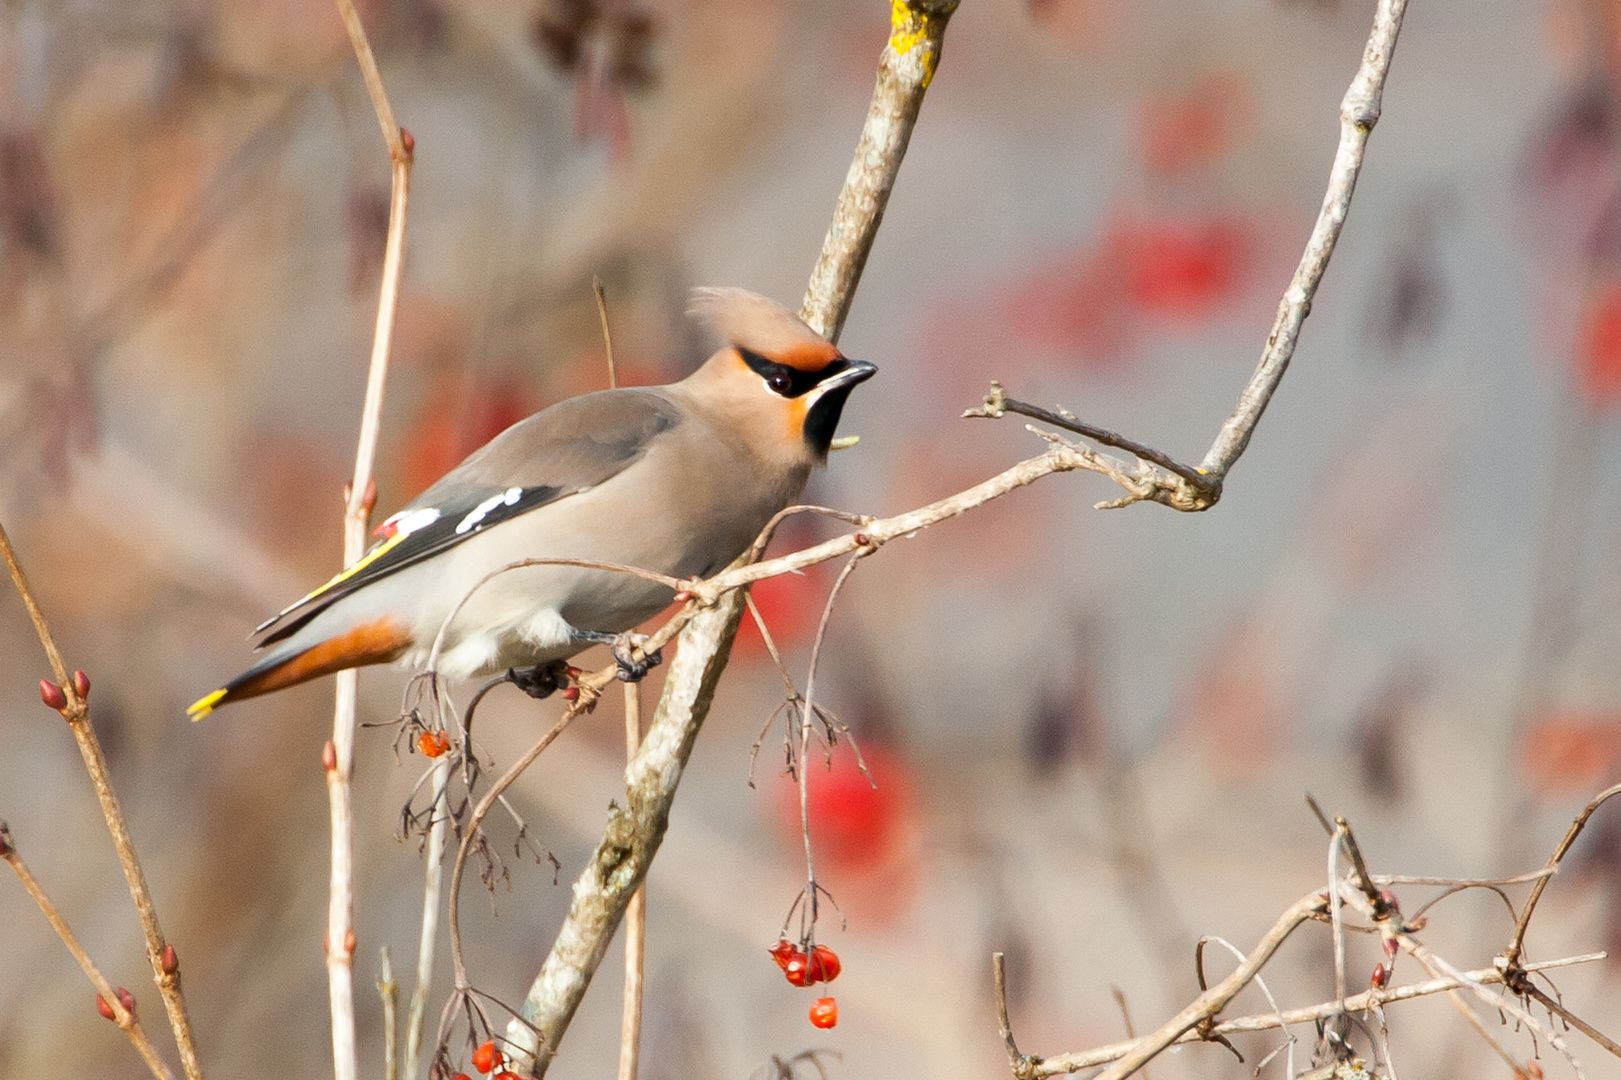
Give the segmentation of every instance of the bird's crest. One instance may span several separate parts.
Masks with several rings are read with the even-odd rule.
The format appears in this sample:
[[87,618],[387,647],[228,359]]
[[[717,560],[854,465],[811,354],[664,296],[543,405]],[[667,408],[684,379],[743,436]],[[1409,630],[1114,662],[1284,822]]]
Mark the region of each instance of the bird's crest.
[[770,299],[743,289],[727,287],[706,287],[694,290],[688,310],[690,314],[708,326],[728,344],[746,349],[800,370],[818,372],[842,353],[813,330],[793,313]]

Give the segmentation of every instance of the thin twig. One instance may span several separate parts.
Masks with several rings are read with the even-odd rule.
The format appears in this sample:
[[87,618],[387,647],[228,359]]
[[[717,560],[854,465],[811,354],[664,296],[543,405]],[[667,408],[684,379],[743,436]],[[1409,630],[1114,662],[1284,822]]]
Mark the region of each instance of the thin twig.
[[383,1080],[399,1080],[398,1043],[398,1020],[397,1013],[399,988],[393,975],[389,948],[385,946],[380,951],[380,969],[377,986],[383,1012],[384,1040],[384,1057]]
[[1617,784],[1598,794],[1577,816],[1548,860],[1542,876],[1538,878],[1517,921],[1512,939],[1501,955],[1503,964],[1509,969],[1516,967],[1523,952],[1524,940],[1532,916],[1543,892],[1562,861],[1594,812],[1609,799],[1621,793],[1621,784]]
[[1291,361],[1301,329],[1341,233],[1363,163],[1368,136],[1380,117],[1383,90],[1406,7],[1406,0],[1380,0],[1360,65],[1340,107],[1340,136],[1322,206],[1293,277],[1281,300],[1273,326],[1257,367],[1200,465],[1195,469],[1141,443],[1065,414],[1056,414],[1009,398],[997,383],[981,408],[969,410],[965,416],[998,417],[1007,412],[1021,413],[1133,454],[1140,461],[1137,466],[1103,455],[1107,468],[1097,470],[1113,477],[1128,494],[1099,506],[1114,508],[1141,501],[1155,501],[1182,511],[1203,511],[1219,501],[1226,476],[1245,449]]
[[1548,1010],[1582,1032],[1612,1054],[1621,1058],[1621,1045],[1574,1014],[1534,984],[1527,982],[1514,989],[1531,997]]
[[599,276],[593,275],[592,286],[605,346],[609,385],[610,389],[618,386],[615,358],[606,301],[605,288]]
[[[1341,1003],[1335,999],[1308,1007],[1245,1016],[1212,1024],[1207,1035],[1230,1035],[1260,1032],[1326,1020],[1341,1013]],[[1014,1068],[1016,1077],[1045,1077],[1103,1065],[1119,1060],[1140,1046],[1144,1040],[1137,1039],[1103,1046],[1087,1051],[1044,1058],[1030,1058],[1036,1064],[1026,1071]],[[1354,1013],[1385,1005],[1458,989],[1466,984],[1464,980],[1442,977],[1425,982],[1384,989],[1374,989],[1345,998],[1344,1007]],[[1529,965],[1526,970],[1548,970],[1604,960],[1608,954],[1597,952]],[[1492,967],[1460,973],[1470,980],[1488,985],[1502,982],[1502,973]],[[1177,1045],[1205,1041],[1206,1033],[1190,1029],[1176,1040]]]
[[94,964],[52,902],[24,863],[4,822],[0,822],[0,856],[6,861],[47,919],[96,991],[101,1001],[107,1004],[113,1012],[113,1019],[125,1032],[156,1080],[175,1080],[173,1073],[154,1048],[134,1012],[125,1008],[117,992]]
[[[636,1080],[638,1069],[643,1007],[646,916],[646,886],[644,882],[633,893],[626,912],[625,937],[625,973],[618,1080]],[[641,744],[640,705],[640,683],[628,682],[624,684],[625,726],[627,761],[633,761]]]
[[[1136,1040],[1136,1033],[1125,994],[1118,986],[1111,985],[1110,990],[1121,1015],[1128,1039]],[[1145,1080],[1150,1080],[1146,1065],[1141,1071]],[[1243,954],[1239,954],[1241,960]]]
[[[390,211],[374,334],[353,473],[346,495],[344,521],[344,564],[349,567],[363,555],[376,488],[373,473],[402,270],[414,141],[397,123],[354,0],[336,0],[389,152],[391,167]],[[359,673],[352,669],[337,675],[331,749],[326,770],[331,826],[331,857],[327,938],[327,961],[335,1080],[357,1080],[353,986],[353,819],[351,789]]]
[[88,702],[69,674],[4,528],[0,526],[0,552],[35,629],[66,702],[59,711],[78,745],[119,859],[142,930],[155,983],[159,989],[187,1080],[203,1080],[195,1045],[177,963],[166,964],[165,957],[174,955],[162,932],[143,871],[111,780],[104,754],[90,718]]
[[[408,1009],[406,1031],[405,1080],[418,1080],[425,1013],[433,973],[442,886],[443,855],[447,840],[451,816],[447,796],[451,770],[451,756],[447,754],[439,757],[431,771],[433,781],[431,801],[429,805],[430,824],[424,862],[424,884],[419,948],[414,987]],[[471,754],[471,748],[464,742],[463,754]]]
[[[1205,992],[1152,1034],[1132,1042],[1129,1049],[1104,1060],[1115,1062],[1094,1080],[1122,1080],[1140,1070],[1146,1063],[1204,1022],[1212,1020],[1256,975],[1293,931],[1301,924],[1326,913],[1328,900],[1320,891],[1302,898],[1284,912],[1232,974]],[[1086,1055],[1062,1055],[1044,1059],[1031,1058],[1029,1067],[1015,1072],[1019,1080],[1036,1080],[1101,1063],[1097,1060],[1081,1061]]]
[[1015,1076],[1022,1077],[1038,1060],[1023,1054],[1018,1050],[1011,1028],[1007,1004],[1005,958],[1003,952],[995,952],[992,958],[995,996],[1000,1032],[1009,1061],[1009,1065]]

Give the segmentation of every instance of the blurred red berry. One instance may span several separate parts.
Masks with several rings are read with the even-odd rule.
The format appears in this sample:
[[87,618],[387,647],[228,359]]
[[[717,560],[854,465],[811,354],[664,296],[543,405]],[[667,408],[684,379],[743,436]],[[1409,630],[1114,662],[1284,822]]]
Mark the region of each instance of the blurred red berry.
[[451,746],[450,740],[443,732],[433,731],[424,731],[419,736],[417,742],[417,748],[425,757],[436,758],[448,752]]
[[835,998],[831,997],[824,997],[816,1000],[809,1009],[809,1020],[816,1028],[829,1029],[836,1025],[838,1018],[838,1010]]
[[502,1071],[494,1074],[492,1080],[524,1080],[520,1075],[510,1071]]
[[502,1054],[497,1050],[493,1041],[487,1041],[476,1048],[472,1055],[472,1064],[479,1073],[488,1073],[494,1068],[501,1064],[503,1060]]
[[1584,316],[1578,358],[1580,388],[1587,403],[1593,410],[1602,410],[1621,402],[1621,284],[1611,286],[1594,298]]
[[472,1080],[466,1073],[455,1073],[449,1080]]

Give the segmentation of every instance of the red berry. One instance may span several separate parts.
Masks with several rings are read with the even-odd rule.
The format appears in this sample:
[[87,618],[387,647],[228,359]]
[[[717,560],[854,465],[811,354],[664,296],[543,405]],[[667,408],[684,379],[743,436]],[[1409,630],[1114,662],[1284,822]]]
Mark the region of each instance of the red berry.
[[449,1080],[472,1080],[466,1073],[455,1073]]
[[40,683],[40,693],[42,701],[49,707],[59,711],[67,707],[67,699],[61,687],[51,681],[42,679]]
[[81,699],[86,699],[90,691],[90,681],[85,673],[81,670],[75,670],[73,674],[73,681],[76,692]]
[[1378,963],[1372,973],[1370,983],[1372,988],[1377,989],[1383,989],[1388,985],[1390,978],[1390,973],[1383,963]]
[[831,948],[824,945],[816,945],[809,961],[810,982],[826,981],[831,982],[842,972],[841,963],[837,955]]
[[797,951],[794,945],[786,939],[780,939],[767,951],[781,969],[786,970],[786,966],[790,957]]
[[497,1050],[493,1041],[487,1041],[479,1046],[472,1054],[472,1064],[479,1073],[487,1073],[500,1064],[503,1059],[501,1053]]
[[491,1080],[524,1080],[519,1075],[510,1071],[503,1071],[496,1073]]
[[431,758],[436,758],[448,752],[451,746],[449,739],[443,732],[433,731],[424,731],[418,736],[417,747],[424,756]]
[[809,1009],[809,1019],[813,1026],[823,1029],[829,1029],[836,1025],[838,1018],[838,1010],[835,998],[831,997],[823,997],[816,1000]]
[[781,965],[787,981],[793,986],[800,987],[812,985],[815,980],[810,977],[809,962],[805,953],[795,949]]
[[96,997],[96,1005],[98,1013],[106,1019],[112,1021],[116,1021],[116,1015],[110,1004],[99,994]]

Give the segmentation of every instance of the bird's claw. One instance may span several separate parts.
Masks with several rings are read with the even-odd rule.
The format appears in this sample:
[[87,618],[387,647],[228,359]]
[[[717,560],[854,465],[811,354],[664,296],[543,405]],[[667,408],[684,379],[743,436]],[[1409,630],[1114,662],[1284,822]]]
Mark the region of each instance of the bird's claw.
[[646,651],[645,646],[649,639],[646,635],[627,633],[617,636],[610,645],[610,652],[618,667],[617,676],[620,681],[631,683],[641,681],[649,670],[663,662],[661,650]]
[[559,660],[526,668],[508,668],[507,679],[529,696],[538,700],[546,698],[569,683],[568,666],[564,661]]

